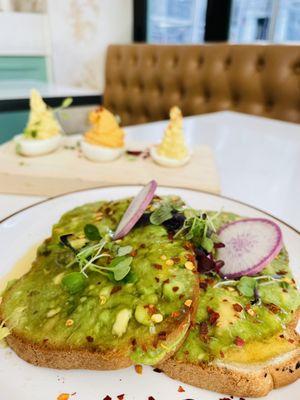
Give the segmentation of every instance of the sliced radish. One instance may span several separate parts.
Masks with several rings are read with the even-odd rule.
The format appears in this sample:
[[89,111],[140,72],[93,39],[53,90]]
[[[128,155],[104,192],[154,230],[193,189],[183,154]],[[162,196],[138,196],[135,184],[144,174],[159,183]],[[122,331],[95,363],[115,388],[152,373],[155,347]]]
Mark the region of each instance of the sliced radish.
[[218,249],[218,258],[224,261],[224,265],[220,271],[221,275],[230,278],[235,278],[247,275],[254,275],[259,272],[278,255],[282,247],[282,234],[279,226],[275,223],[269,220],[261,218],[250,218],[236,221],[228,224],[221,228],[219,232],[219,238],[221,242],[225,244],[225,247]]
[[154,180],[152,180],[143,188],[131,202],[125,213],[122,218],[114,234],[114,238],[115,240],[125,236],[127,234],[128,234],[140,218],[152,200],[154,196],[155,191],[157,187],[157,182]]

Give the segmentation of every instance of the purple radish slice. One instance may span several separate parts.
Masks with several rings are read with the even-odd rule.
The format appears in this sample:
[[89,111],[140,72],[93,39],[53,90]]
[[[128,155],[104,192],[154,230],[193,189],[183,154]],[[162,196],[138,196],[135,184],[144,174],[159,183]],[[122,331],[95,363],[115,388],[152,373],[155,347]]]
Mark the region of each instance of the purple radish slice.
[[151,202],[154,196],[157,187],[157,183],[154,179],[145,186],[142,189],[133,199],[130,204],[122,218],[114,234],[113,238],[114,240],[119,239],[127,235],[138,221],[148,206]]
[[278,255],[282,247],[282,234],[279,226],[275,223],[267,219],[261,218],[250,218],[236,221],[228,224],[221,228],[219,232],[219,240],[226,245],[218,250],[218,258],[224,261],[225,265],[221,268],[220,273],[223,277],[232,278],[237,278],[246,275],[250,276],[258,273]]

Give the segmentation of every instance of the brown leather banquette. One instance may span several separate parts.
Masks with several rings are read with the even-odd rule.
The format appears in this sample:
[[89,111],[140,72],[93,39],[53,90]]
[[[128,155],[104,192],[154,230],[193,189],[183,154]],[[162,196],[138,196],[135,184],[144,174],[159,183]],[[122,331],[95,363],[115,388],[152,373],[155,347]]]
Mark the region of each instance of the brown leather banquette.
[[240,45],[222,44],[188,45],[161,45],[133,44],[131,45],[112,45],[108,47],[106,63],[106,78],[104,96],[104,105],[120,116],[123,125],[136,124],[168,118],[169,108],[174,105],[180,106],[185,116],[224,110],[229,110],[300,123],[300,46],[292,45]]

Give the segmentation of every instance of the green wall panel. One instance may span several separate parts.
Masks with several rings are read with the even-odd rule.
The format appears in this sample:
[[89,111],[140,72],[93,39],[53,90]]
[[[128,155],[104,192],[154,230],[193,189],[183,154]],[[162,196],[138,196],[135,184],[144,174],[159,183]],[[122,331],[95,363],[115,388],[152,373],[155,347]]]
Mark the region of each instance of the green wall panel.
[[[0,56],[0,86],[2,81],[10,81],[31,80],[47,82],[47,73],[46,58],[42,56]],[[20,111],[16,111],[0,112],[0,143],[10,139],[16,134],[22,132],[26,124],[28,116],[28,111],[24,110]],[[0,100],[1,98],[1,92],[0,94]]]
[[17,111],[13,112],[0,112],[0,144],[6,141],[11,139],[15,135],[22,132],[27,122],[28,116],[28,111]]
[[46,61],[45,57],[29,56],[0,56],[0,80],[18,80],[22,79],[27,80],[34,80],[47,81],[47,72]]

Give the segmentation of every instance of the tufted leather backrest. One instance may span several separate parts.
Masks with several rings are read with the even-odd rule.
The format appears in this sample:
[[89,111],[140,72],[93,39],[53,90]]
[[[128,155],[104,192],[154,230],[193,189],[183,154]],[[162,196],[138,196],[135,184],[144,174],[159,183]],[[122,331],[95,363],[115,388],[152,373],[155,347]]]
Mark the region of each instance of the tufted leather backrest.
[[241,45],[219,44],[191,45],[161,45],[133,44],[131,45],[112,45],[108,48],[106,64],[106,81],[104,95],[104,105],[114,112],[120,115],[123,125],[129,125],[168,118],[169,108],[174,105],[178,105],[186,116],[224,110],[230,110],[300,123],[300,46],[278,45]]

